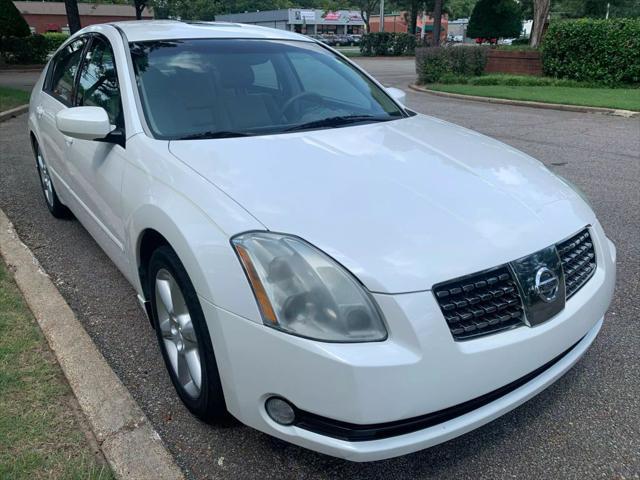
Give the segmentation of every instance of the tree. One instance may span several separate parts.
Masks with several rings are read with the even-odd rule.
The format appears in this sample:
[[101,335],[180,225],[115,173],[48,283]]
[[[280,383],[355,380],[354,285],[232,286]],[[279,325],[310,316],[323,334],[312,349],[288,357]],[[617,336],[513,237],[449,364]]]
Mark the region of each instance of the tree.
[[552,6],[552,16],[563,18],[580,18],[584,17],[597,18],[605,18],[607,11],[607,6],[609,3],[609,17],[640,17],[640,0],[557,0]]
[[28,25],[14,4],[11,0],[0,0],[0,37],[25,37],[30,35],[30,30]]
[[521,12],[519,4],[514,0],[479,0],[473,10],[468,26],[467,35],[472,38],[503,38],[518,37],[522,30]]
[[373,12],[377,10],[379,6],[379,0],[354,0],[352,3],[355,8],[359,9],[362,19],[365,24],[365,29],[368,34],[370,31],[370,18]]
[[77,0],[64,0],[67,19],[68,24],[69,28],[71,34],[73,34],[82,28],[81,25],[79,12],[78,7]]
[[142,14],[148,3],[148,0],[133,0],[135,11],[137,21],[142,19]]
[[[434,2],[433,17],[434,21],[433,30],[433,46],[440,46],[441,21],[444,0],[435,0]],[[424,24],[422,28],[425,28]]]
[[445,11],[449,14],[449,19],[469,18],[471,14],[476,3],[476,0],[446,0],[444,7]]
[[415,35],[417,28],[417,19],[419,11],[423,9],[422,8],[423,4],[417,0],[409,0],[408,5],[408,17],[407,21],[408,29],[408,33]]
[[541,44],[545,24],[549,15],[551,0],[533,0],[533,23],[529,43],[530,46],[536,48]]

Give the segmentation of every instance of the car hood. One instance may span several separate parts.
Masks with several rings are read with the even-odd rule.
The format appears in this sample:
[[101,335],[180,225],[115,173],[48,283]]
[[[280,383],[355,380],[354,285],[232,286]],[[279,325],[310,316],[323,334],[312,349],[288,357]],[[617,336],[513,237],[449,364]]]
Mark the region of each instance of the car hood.
[[346,267],[373,292],[394,293],[427,290],[435,283],[495,266],[531,253],[561,240],[593,221],[593,213],[571,188],[534,159],[511,147],[477,133],[434,118],[421,115],[389,122],[258,137],[170,142],[169,149],[175,156],[225,192],[270,230],[300,236],[333,257]]

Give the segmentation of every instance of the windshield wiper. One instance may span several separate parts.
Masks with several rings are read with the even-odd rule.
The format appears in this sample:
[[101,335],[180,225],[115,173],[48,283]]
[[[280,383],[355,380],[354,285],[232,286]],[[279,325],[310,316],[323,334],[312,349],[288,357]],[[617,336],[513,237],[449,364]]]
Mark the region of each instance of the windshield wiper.
[[383,122],[395,119],[395,117],[388,116],[358,115],[349,115],[347,116],[337,116],[309,122],[293,126],[284,130],[284,131],[288,132],[309,129],[327,127],[337,127],[354,123],[363,122]]
[[230,131],[206,131],[203,132],[192,134],[177,138],[177,140],[207,139],[225,138],[244,137],[251,136],[252,134],[244,132]]

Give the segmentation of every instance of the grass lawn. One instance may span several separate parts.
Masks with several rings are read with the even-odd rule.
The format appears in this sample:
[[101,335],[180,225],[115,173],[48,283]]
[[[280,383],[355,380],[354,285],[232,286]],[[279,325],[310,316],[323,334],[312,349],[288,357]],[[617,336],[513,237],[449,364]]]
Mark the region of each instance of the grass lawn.
[[4,264],[0,258],[0,476],[3,480],[16,479],[86,479],[105,480],[114,478],[110,469],[97,461],[80,426],[80,422],[72,408],[74,400],[71,391],[42,334]]
[[424,86],[430,89],[452,93],[519,100],[523,100],[586,106],[603,107],[640,111],[640,88],[593,88],[550,86],[521,86],[487,85],[449,84],[430,84]]
[[0,87],[0,112],[5,111],[18,106],[25,104],[29,102],[30,93],[23,91],[11,88],[4,87]]
[[360,50],[358,46],[343,46],[339,47],[334,47],[334,48],[347,57],[358,57],[362,56]]

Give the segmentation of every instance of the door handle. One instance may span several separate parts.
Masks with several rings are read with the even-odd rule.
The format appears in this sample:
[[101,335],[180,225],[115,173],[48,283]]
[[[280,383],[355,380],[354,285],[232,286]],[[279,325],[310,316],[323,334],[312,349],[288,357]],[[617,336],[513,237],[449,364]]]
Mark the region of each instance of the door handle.
[[64,139],[67,146],[71,146],[73,144],[74,140],[72,137],[65,136]]
[[38,118],[42,118],[42,117],[44,113],[44,108],[40,105],[36,107],[36,114]]

